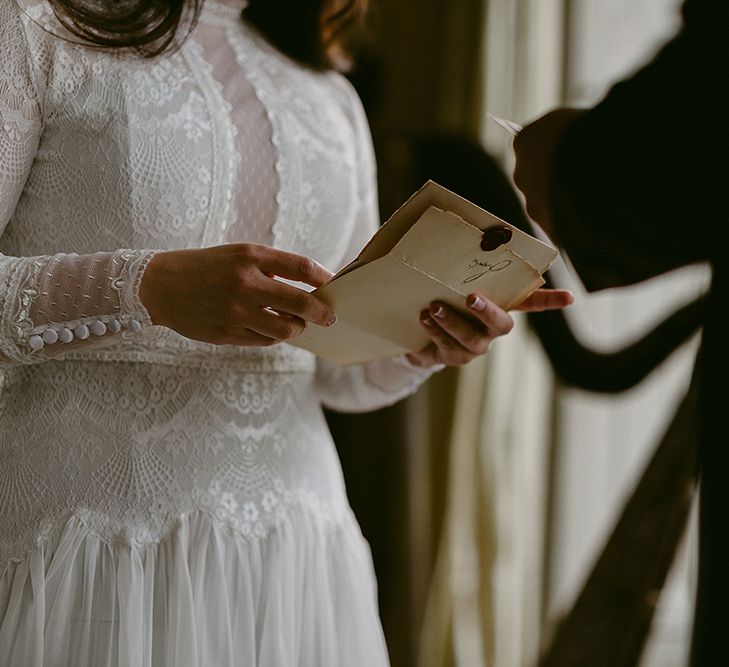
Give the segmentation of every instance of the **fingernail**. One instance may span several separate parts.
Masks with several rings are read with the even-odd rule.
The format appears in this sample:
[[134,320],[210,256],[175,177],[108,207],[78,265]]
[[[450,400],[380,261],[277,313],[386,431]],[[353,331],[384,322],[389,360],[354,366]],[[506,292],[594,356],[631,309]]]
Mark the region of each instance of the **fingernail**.
[[431,318],[427,316],[426,316],[421,319],[421,320],[424,325],[429,327],[434,325],[432,324],[434,324]]
[[327,326],[331,326],[336,323],[337,319],[336,315],[334,314],[333,313],[327,322]]
[[440,319],[444,319],[446,316],[446,312],[442,305],[438,304],[434,309],[432,312],[433,316]]
[[475,295],[470,295],[467,300],[467,305],[474,310],[478,311],[482,311],[486,309],[486,304],[485,300],[480,297]]

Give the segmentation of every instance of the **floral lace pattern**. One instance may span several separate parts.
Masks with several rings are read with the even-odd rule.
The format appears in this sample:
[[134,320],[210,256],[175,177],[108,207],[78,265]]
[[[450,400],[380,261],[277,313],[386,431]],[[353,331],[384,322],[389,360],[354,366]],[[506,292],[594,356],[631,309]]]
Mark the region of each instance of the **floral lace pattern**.
[[[0,403],[6,427],[0,449],[0,524],[11,539],[0,544],[0,567],[9,560],[21,558],[52,530],[73,516],[83,519],[91,531],[110,543],[141,544],[158,541],[172,529],[180,517],[197,510],[205,511],[243,537],[263,536],[289,506],[306,507],[321,518],[340,516],[347,508],[338,462],[311,386],[312,373],[253,373],[124,362],[109,364],[59,361],[13,369],[5,374]],[[29,401],[45,408],[27,418]]]
[[[151,60],[93,49],[57,37],[62,32],[45,0],[0,0],[0,439],[0,563],[18,559],[74,516],[108,543],[143,544],[159,540],[186,515],[202,510],[246,539],[266,534],[293,505],[329,522],[348,510],[339,467],[321,412],[321,402],[343,410],[368,410],[388,404],[412,392],[430,374],[401,360],[344,368],[322,362],[307,352],[285,345],[260,350],[202,344],[151,324],[137,293],[145,266],[156,251],[233,242],[262,242],[311,256],[334,269],[349,261],[377,226],[374,162],[366,121],[352,88],[337,74],[311,72],[284,57],[240,21],[238,8],[209,1],[192,36],[177,52]],[[256,184],[256,178],[275,178],[275,203],[258,238],[245,226],[247,196],[238,183]],[[254,131],[270,133],[270,162],[248,159],[244,138]],[[206,60],[211,40],[222,35],[229,54],[219,70]],[[254,92],[250,106],[235,110],[225,94],[244,83]],[[245,179],[240,174],[254,167],[260,171]]]

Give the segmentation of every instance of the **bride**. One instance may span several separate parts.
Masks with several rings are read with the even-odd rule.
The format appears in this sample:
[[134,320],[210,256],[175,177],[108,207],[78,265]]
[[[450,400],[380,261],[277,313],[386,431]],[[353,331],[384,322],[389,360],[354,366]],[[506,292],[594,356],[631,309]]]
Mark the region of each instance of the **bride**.
[[[510,316],[479,295],[469,297],[470,320],[437,303],[419,315],[433,345],[407,357],[341,369],[287,343],[309,324],[331,326],[337,314],[308,293],[274,279],[278,276],[318,286],[355,255],[378,225],[374,165],[369,130],[356,94],[333,66],[342,59],[338,38],[364,10],[362,1],[241,0],[0,0],[0,556],[0,664],[10,667],[116,667],[349,666],[376,667],[389,662],[378,619],[371,557],[346,500],[340,467],[320,406],[346,411],[370,410],[404,398],[443,364],[465,364],[513,326]],[[522,308],[563,307],[568,293],[539,291]]]

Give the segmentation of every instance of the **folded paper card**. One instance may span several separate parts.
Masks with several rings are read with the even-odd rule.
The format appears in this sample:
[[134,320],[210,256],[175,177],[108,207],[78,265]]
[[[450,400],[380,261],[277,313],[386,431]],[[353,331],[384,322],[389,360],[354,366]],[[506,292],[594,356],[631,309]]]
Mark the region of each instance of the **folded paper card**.
[[422,349],[430,342],[419,322],[419,313],[437,299],[464,313],[466,295],[475,292],[481,293],[506,310],[517,305],[544,282],[542,276],[557,256],[554,248],[512,226],[430,180],[408,200],[374,235],[355,260],[345,267],[326,284],[314,291],[315,295],[333,307],[338,321],[330,328],[310,324],[302,335],[291,342],[328,360],[348,364],[386,358]]

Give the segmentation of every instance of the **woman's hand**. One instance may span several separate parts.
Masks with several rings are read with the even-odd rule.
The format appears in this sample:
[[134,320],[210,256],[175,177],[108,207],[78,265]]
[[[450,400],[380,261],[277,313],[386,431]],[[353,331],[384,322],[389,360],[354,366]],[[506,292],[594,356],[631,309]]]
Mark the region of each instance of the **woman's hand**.
[[231,244],[209,248],[161,252],[153,257],[143,276],[139,295],[154,324],[166,326],[189,338],[209,343],[245,346],[267,346],[299,336],[309,321],[327,327],[337,319],[330,307],[307,292],[275,280],[274,276],[295,280],[317,287],[325,283],[333,274],[309,258],[257,244]]
[[[426,334],[433,342],[421,352],[406,354],[409,361],[416,366],[426,367],[441,363],[452,366],[464,365],[478,356],[486,353],[494,339],[510,332],[514,325],[514,321],[508,313],[480,294],[470,294],[465,302],[471,317],[466,317],[444,304],[435,302],[426,310],[421,313],[420,321]],[[564,308],[573,302],[573,295],[567,290],[538,289],[514,309],[522,311],[540,311]]]

